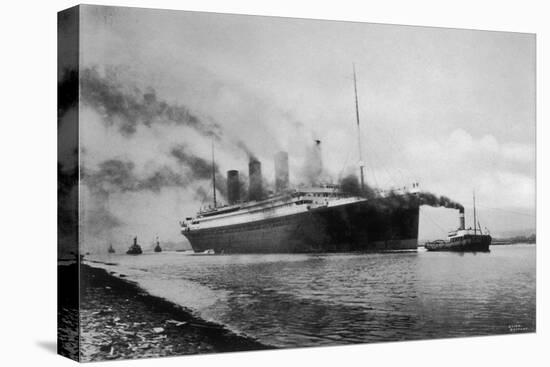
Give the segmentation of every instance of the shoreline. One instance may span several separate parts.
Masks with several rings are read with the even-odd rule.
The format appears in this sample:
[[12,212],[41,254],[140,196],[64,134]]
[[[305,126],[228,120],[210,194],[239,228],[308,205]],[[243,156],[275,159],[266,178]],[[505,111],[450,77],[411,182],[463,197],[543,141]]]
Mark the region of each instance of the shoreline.
[[123,274],[116,276],[103,269],[80,263],[81,294],[80,311],[80,335],[81,361],[87,361],[186,355],[198,354],[275,349],[275,347],[265,345],[250,337],[238,335],[222,325],[207,321],[193,315],[190,310],[162,298],[151,295],[139,287],[136,283],[123,278]]

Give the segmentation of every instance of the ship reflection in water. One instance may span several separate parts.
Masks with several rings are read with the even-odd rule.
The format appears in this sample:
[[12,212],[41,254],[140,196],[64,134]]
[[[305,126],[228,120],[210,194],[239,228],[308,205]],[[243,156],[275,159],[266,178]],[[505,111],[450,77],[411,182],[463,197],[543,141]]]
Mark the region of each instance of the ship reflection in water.
[[535,328],[535,246],[529,245],[496,246],[488,253],[425,252],[373,254],[299,254],[190,256],[180,253],[163,253],[155,256],[119,257],[117,266],[108,267],[125,274],[149,292],[195,310],[199,316],[223,324],[236,331],[256,338],[262,343],[283,347],[331,345],[351,343],[483,335],[517,332],[533,332]]

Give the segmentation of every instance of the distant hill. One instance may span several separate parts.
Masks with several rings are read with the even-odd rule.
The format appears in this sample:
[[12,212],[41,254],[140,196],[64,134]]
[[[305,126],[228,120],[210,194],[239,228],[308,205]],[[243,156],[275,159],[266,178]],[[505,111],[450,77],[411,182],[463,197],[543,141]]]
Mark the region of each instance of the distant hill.
[[536,234],[536,229],[532,228],[528,228],[528,229],[517,230],[501,231],[495,232],[490,234],[495,238],[505,238],[524,237],[528,237]]
[[532,233],[534,234],[528,235],[524,235],[509,237],[494,237],[491,243],[495,245],[502,244],[526,243],[532,244],[536,244],[536,234]]
[[[495,232],[491,233],[492,238],[492,244],[496,245],[503,244],[527,243],[532,244],[536,243],[536,229],[524,229],[522,230],[515,230]],[[422,245],[426,242],[435,240],[433,238],[429,239],[423,238],[419,238],[418,243]],[[444,239],[443,237],[440,239]]]

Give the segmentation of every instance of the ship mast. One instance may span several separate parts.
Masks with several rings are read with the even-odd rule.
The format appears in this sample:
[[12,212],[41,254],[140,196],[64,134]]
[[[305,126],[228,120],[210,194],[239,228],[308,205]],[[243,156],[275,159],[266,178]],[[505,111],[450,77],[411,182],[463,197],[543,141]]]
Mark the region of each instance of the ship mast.
[[216,186],[215,169],[215,165],[214,146],[214,142],[212,139],[212,176],[213,194],[213,198],[214,208],[218,207],[217,206],[216,193]]
[[476,215],[475,198],[475,191],[473,191],[473,207],[474,225],[474,235],[478,234],[477,233],[477,228]]
[[364,166],[362,154],[361,139],[360,126],[360,122],[358,106],[358,99],[357,90],[356,77],[355,66],[353,63],[353,70],[354,86],[355,98],[356,118],[357,126],[358,146],[359,160],[360,176],[361,190],[364,191]]

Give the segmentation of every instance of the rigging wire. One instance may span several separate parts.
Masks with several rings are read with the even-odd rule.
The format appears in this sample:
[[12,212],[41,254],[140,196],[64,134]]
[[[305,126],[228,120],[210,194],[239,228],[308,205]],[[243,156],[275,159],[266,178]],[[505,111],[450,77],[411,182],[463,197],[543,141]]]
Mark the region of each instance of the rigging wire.
[[[407,186],[407,183],[418,182],[418,180],[405,166],[404,168],[407,173],[407,180],[400,167],[394,167],[401,180],[396,180],[394,175],[390,173],[385,164],[381,164],[382,168],[388,176],[390,182],[390,186],[397,187]],[[363,130],[359,130],[359,141],[361,141],[363,131],[369,128],[373,128],[379,133],[383,135],[389,136],[390,144],[387,144],[394,147],[399,146],[396,142],[397,140],[393,135],[392,131],[384,132],[380,127],[375,124],[367,124]],[[380,188],[380,186],[372,165],[369,156],[374,155],[375,161],[382,162],[374,151],[373,149],[369,149],[369,144],[366,145],[367,152],[366,157],[367,165],[373,169],[366,171],[371,171],[376,186]],[[357,97],[356,100],[356,112],[358,115],[358,110]],[[359,146],[359,155],[361,156],[361,143]],[[355,80],[355,67],[354,70],[354,84]],[[362,141],[367,141],[364,137]],[[367,134],[367,136],[371,136],[371,134]]]
[[367,174],[371,173],[374,183],[375,187],[380,188],[382,188],[381,187],[376,176],[376,175],[373,164],[371,164],[372,160],[371,159],[370,148],[369,144],[367,144],[366,147],[366,162],[368,166],[366,170]]
[[523,212],[499,208],[489,207],[477,204],[476,205],[476,206],[481,207],[485,209],[493,210],[511,213],[519,215],[527,216],[532,217],[536,217],[536,215]]
[[348,149],[345,160],[344,159],[344,164],[343,164],[339,174],[338,176],[338,180],[339,182],[342,178],[344,172],[347,166],[348,161],[349,159],[350,153],[349,149]]
[[[396,180],[394,175],[390,175],[388,170],[385,168],[386,172],[390,177],[390,181],[392,181],[393,185],[397,187],[400,187],[407,184],[409,182],[416,182],[412,174],[405,168],[407,172],[409,177],[406,179],[403,174],[399,167],[394,167],[401,179],[402,180]],[[396,140],[392,138],[392,136],[387,134],[379,127],[375,125],[372,125],[377,132],[377,136],[385,135],[390,137],[391,143],[386,145],[395,147],[396,146],[400,146],[396,142]]]
[[[418,181],[417,176],[413,175],[411,171],[405,167],[404,168],[407,173],[408,177],[408,179],[412,180],[409,182],[416,182]],[[391,130],[388,130],[388,133],[392,142],[393,146],[398,146],[397,141],[393,133],[393,130],[389,129]],[[398,170],[400,169],[398,168],[397,168]]]
[[448,231],[444,229],[435,221],[425,212],[424,211],[423,215],[439,228],[444,234],[447,234]]
[[[382,169],[386,174],[387,175],[389,180],[390,186],[399,187],[403,185],[398,184],[400,180],[396,180],[394,175],[392,175],[385,165],[382,165]],[[370,150],[371,154],[370,155],[374,156],[374,159],[380,162],[382,162],[383,161],[379,158],[378,154],[376,154],[374,150]]]

